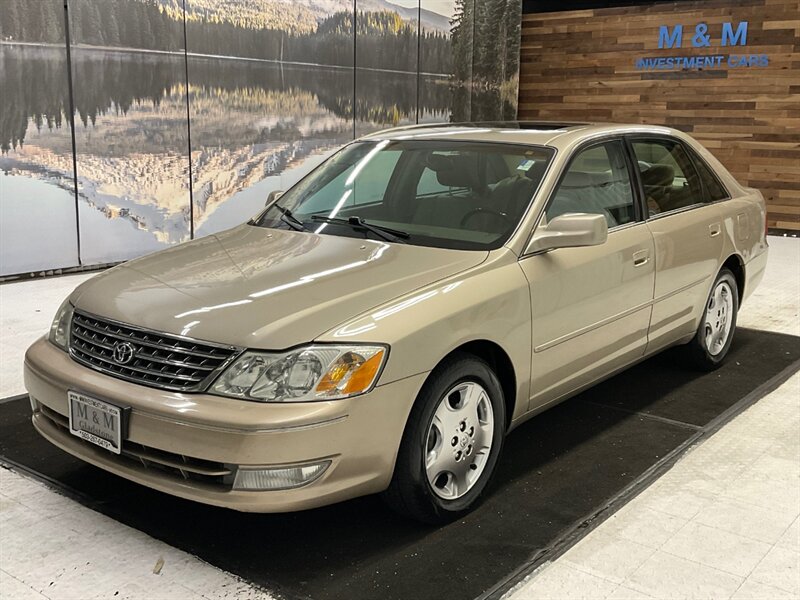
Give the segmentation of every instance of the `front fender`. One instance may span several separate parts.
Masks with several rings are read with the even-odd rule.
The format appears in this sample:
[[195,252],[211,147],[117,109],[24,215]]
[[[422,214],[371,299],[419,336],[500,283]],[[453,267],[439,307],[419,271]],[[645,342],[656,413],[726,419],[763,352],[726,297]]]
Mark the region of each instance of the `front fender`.
[[528,284],[516,260],[507,260],[499,266],[496,261],[490,261],[467,273],[463,273],[410,293],[348,321],[319,337],[317,341],[336,342],[386,343],[390,345],[390,355],[380,379],[380,385],[430,371],[449,353],[466,343],[478,340],[488,340],[500,346],[511,359],[517,380],[515,419],[527,408],[529,394],[532,338],[530,296]]

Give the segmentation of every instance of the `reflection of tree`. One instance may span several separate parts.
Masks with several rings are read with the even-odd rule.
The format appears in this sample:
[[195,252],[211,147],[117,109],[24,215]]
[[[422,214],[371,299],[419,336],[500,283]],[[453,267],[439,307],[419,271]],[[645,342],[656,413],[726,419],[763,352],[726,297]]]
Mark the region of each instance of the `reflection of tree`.
[[[300,91],[312,93],[320,105],[338,117],[349,120],[353,118],[353,92],[352,71],[307,67],[284,68],[218,59],[193,59],[190,63],[190,79],[192,88],[200,88],[204,96],[220,94],[221,89],[229,93],[222,105],[232,108],[245,101],[252,102],[253,112],[264,112],[264,99],[259,97],[259,90],[284,93],[296,103]],[[415,116],[417,101],[414,75],[371,71],[359,71],[358,107],[357,114],[360,120],[389,124]],[[438,83],[421,86],[419,101],[420,111],[435,114],[446,114],[450,105],[450,88],[439,78]],[[275,115],[288,116],[293,115],[293,108],[276,106]]]
[[[404,120],[414,119],[417,105],[416,90],[416,77],[412,75],[389,74],[378,71],[358,71],[358,93],[356,99],[356,112],[359,121],[371,122],[387,126],[394,125]],[[419,102],[420,112],[446,115],[450,108],[450,87],[445,79],[423,82],[420,87]]]
[[184,84],[184,62],[178,57],[150,56],[138,56],[133,60],[128,56],[116,53],[81,52],[73,54],[74,101],[76,110],[84,125],[94,124],[97,117],[112,110],[123,115],[135,104],[148,103],[157,107],[164,97],[172,95],[173,89]]
[[[277,116],[287,117],[309,111],[302,103],[312,101],[341,119],[353,119],[353,94],[352,71],[331,68],[291,67],[217,59],[192,59],[189,66],[191,101],[217,97],[216,106],[264,114],[272,105]],[[73,55],[74,98],[76,110],[83,125],[94,124],[98,116],[110,113],[127,114],[133,105],[157,106],[169,98],[178,101],[178,91],[184,89],[183,60],[179,57],[76,51]],[[65,58],[63,52],[53,49],[26,49],[8,47],[0,49],[0,89],[4,90],[5,105],[0,114],[0,147],[4,152],[22,143],[30,117],[40,127],[58,128],[68,111]],[[359,71],[359,118],[380,123],[394,123],[398,117],[413,118],[416,108],[415,75]],[[449,87],[440,83],[422,86],[420,92],[420,110],[429,113],[445,113],[450,105]],[[147,151],[184,150],[186,146],[185,127],[164,127]],[[222,130],[217,144],[237,146],[246,142]],[[289,135],[273,129],[267,135]]]
[[451,86],[450,91],[452,98],[450,102],[452,107],[451,122],[478,122],[512,120],[517,119],[516,92],[516,85],[503,85],[501,86],[479,86],[475,87],[459,86]]
[[69,115],[69,102],[67,92],[67,65],[64,52],[55,51],[19,50],[15,51],[0,49],[0,87],[3,91],[3,101],[0,113],[0,149],[3,153],[22,145],[30,118],[39,130],[45,125],[50,129],[60,127],[65,115]]

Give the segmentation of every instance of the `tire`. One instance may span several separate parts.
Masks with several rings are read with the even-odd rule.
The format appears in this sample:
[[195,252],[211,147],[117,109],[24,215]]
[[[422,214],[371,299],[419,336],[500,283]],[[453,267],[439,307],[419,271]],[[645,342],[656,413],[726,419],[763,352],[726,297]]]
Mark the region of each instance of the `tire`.
[[397,512],[412,519],[431,524],[444,524],[465,515],[479,503],[495,470],[505,437],[505,398],[497,376],[486,362],[470,354],[458,353],[449,357],[434,370],[421,389],[407,422],[390,486],[382,495],[386,503]]
[[692,341],[687,346],[687,354],[692,366],[701,370],[710,371],[717,369],[722,365],[729,351],[735,333],[739,304],[738,287],[733,273],[724,267],[717,276],[705,306],[701,321],[696,334]]

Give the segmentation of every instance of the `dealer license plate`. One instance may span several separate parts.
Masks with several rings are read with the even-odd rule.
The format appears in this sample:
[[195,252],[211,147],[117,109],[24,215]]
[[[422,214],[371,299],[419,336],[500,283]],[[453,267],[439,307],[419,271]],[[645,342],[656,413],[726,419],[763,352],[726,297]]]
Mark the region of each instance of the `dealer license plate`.
[[117,454],[121,454],[123,421],[124,413],[123,409],[109,403],[68,390],[69,408],[69,424],[71,433],[87,441]]

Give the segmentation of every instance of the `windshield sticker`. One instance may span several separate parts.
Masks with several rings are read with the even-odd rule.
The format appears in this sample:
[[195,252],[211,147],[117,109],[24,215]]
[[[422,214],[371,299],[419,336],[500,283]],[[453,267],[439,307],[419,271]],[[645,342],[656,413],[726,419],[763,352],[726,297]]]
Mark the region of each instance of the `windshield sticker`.
[[527,159],[522,161],[516,169],[522,171],[527,172],[535,163],[535,161],[531,159]]

